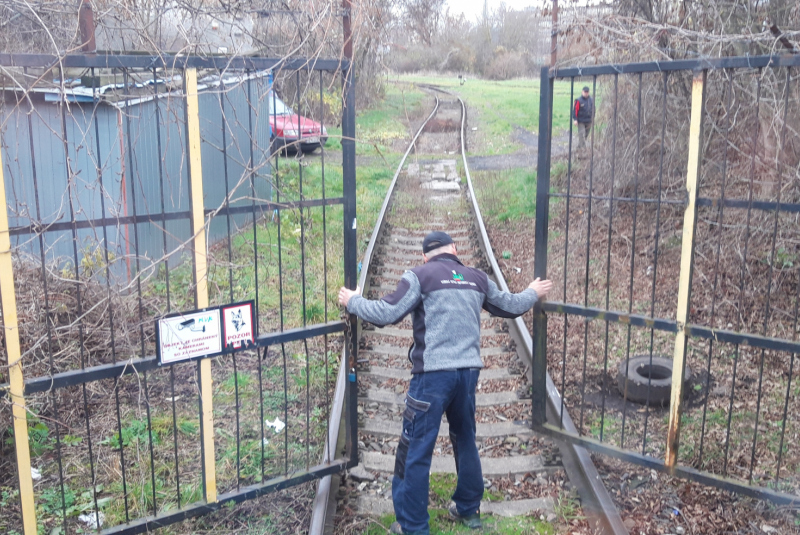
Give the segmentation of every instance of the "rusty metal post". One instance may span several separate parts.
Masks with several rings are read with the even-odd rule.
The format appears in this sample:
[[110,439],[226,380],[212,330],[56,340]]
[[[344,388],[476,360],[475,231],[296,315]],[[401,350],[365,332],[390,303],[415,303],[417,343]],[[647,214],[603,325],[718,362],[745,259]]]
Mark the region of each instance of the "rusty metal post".
[[348,61],[352,62],[353,58],[352,33],[351,24],[351,19],[352,5],[351,0],[342,0],[343,14],[343,55]]
[[95,25],[92,6],[89,0],[82,0],[79,10],[79,25],[81,40],[81,50],[85,53],[92,54],[96,52]]
[[686,360],[687,335],[685,330],[689,317],[697,209],[696,204],[701,157],[702,129],[706,73],[704,69],[703,71],[695,71],[693,80],[687,173],[686,185],[688,202],[685,210],[682,235],[682,244],[677,311],[677,331],[674,348],[671,400],[665,462],[667,468],[671,473],[677,465],[680,434],[680,421],[682,410],[684,375]]
[[557,61],[557,48],[558,26],[558,0],[553,0],[552,20],[551,35],[551,68],[555,68]]

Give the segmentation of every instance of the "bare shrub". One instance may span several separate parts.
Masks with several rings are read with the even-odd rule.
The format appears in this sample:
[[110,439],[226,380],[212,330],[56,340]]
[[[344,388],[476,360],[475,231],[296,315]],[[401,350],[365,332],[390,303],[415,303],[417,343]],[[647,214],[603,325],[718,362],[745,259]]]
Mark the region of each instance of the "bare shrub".
[[502,47],[498,47],[495,51],[494,57],[485,70],[485,76],[490,79],[497,80],[505,80],[520,77],[528,74],[528,63],[524,53],[515,51],[508,51]]

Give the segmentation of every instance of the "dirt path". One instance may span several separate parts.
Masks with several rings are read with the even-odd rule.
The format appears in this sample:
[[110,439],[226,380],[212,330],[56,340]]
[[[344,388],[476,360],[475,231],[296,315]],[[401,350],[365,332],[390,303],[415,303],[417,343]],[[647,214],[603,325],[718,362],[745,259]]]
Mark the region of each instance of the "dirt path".
[[[536,167],[538,162],[538,147],[539,137],[536,133],[527,130],[518,125],[514,125],[512,139],[524,147],[510,154],[505,154],[482,156],[468,156],[467,160],[471,171],[497,171],[521,168],[531,169]],[[554,139],[552,158],[566,156],[568,149],[568,133],[564,132]],[[468,144],[471,153],[480,152],[483,148],[480,142],[480,136],[473,136],[477,138],[475,143]]]

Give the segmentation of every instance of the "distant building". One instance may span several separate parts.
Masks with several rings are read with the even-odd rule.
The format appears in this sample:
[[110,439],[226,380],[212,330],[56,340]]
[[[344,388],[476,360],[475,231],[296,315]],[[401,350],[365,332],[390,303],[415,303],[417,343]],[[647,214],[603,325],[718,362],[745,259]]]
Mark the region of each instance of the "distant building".
[[[38,258],[41,249],[35,231],[46,225],[70,223],[70,211],[80,223],[77,233],[79,260],[102,251],[104,235],[100,219],[111,218],[105,228],[113,261],[113,274],[122,283],[135,273],[137,250],[142,271],[164,256],[164,236],[171,266],[181,261],[180,245],[190,239],[188,163],[184,100],[179,77],[160,79],[154,84],[152,80],[124,86],[120,76],[100,75],[102,85],[96,91],[77,80],[69,82],[65,94],[56,85],[31,90],[26,96],[19,88],[7,87],[0,94],[0,148],[2,152],[13,246]],[[204,198],[206,211],[222,207],[226,195],[225,170],[232,206],[251,206],[254,198],[263,203],[271,198],[270,134],[268,96],[270,81],[265,72],[252,75],[230,74],[222,81],[217,76],[203,79],[199,99]],[[47,258],[65,265],[73,262],[72,229],[68,227],[42,235]],[[226,217],[214,217],[209,230],[209,244],[227,237]],[[252,213],[241,213],[231,217],[232,233],[252,221]],[[150,215],[149,221],[134,226],[123,222],[132,217]],[[62,117],[66,125],[66,139],[62,134]],[[253,195],[249,168],[253,170]]]
[[102,10],[96,29],[97,50],[129,51],[156,50],[164,53],[247,55],[256,51],[253,40],[255,25],[253,18],[248,15],[237,16],[226,13],[198,13],[194,10],[187,10],[177,4],[160,6],[158,13],[132,12],[115,3]]

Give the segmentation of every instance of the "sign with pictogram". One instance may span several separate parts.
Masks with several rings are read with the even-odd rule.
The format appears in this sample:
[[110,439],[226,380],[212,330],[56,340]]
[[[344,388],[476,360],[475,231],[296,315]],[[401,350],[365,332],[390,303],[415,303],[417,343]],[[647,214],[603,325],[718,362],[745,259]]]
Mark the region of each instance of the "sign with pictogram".
[[158,319],[156,326],[158,359],[161,365],[165,365],[194,358],[211,356],[222,353],[222,333],[219,307],[202,310],[175,314]]
[[254,302],[251,301],[221,306],[223,331],[223,351],[233,351],[252,347],[255,343],[254,312]]

